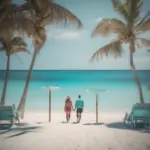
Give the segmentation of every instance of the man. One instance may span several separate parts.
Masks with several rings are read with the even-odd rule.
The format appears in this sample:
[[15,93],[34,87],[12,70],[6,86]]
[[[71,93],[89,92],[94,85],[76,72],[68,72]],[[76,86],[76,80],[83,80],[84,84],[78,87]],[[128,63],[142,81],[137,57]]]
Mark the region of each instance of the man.
[[80,123],[81,117],[81,115],[83,111],[84,105],[84,101],[82,100],[80,95],[79,94],[77,101],[76,99],[75,107],[76,111],[77,123]]

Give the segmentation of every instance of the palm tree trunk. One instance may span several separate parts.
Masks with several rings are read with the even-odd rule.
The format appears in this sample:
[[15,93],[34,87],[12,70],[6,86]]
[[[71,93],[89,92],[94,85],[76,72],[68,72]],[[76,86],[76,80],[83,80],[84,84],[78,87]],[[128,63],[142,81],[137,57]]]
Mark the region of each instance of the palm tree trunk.
[[140,100],[140,103],[144,103],[144,101],[142,89],[140,81],[138,77],[138,75],[136,71],[136,69],[133,62],[133,52],[131,46],[130,49],[130,64],[135,80],[138,87],[139,96]]
[[34,51],[31,63],[28,73],[25,86],[21,99],[19,105],[17,109],[20,113],[21,120],[22,118],[23,120],[24,116],[25,107],[26,97],[28,92],[28,88],[29,84],[32,71],[33,67],[34,66],[37,54],[37,50],[34,50]]
[[5,78],[3,90],[1,100],[1,104],[0,102],[1,105],[5,105],[5,100],[7,89],[7,87],[9,75],[10,61],[10,56],[8,53],[7,60],[7,65]]

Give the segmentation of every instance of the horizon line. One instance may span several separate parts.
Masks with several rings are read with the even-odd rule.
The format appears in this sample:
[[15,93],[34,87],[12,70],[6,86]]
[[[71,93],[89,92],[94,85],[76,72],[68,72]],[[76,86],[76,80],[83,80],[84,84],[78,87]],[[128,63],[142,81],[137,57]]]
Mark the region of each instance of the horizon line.
[[[31,71],[133,71],[130,69],[34,69]],[[30,69],[11,69],[8,71],[27,71]],[[150,71],[150,69],[138,69],[135,71]],[[0,71],[6,71],[6,69],[0,69]]]

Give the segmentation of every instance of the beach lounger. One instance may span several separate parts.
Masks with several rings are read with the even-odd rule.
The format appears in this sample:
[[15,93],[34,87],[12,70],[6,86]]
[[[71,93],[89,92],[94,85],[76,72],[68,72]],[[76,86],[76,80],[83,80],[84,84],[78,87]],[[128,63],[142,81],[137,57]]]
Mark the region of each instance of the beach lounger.
[[19,117],[17,111],[15,111],[15,106],[14,105],[12,106],[1,106],[0,104],[0,128],[10,128],[14,125],[17,120],[20,125]]
[[138,103],[134,105],[133,104],[132,110],[130,114],[128,113],[126,113],[124,119],[124,123],[125,125],[129,125],[133,128],[139,127],[138,126],[139,124],[143,126],[143,127],[147,127],[150,126],[150,103],[140,104],[142,103]]

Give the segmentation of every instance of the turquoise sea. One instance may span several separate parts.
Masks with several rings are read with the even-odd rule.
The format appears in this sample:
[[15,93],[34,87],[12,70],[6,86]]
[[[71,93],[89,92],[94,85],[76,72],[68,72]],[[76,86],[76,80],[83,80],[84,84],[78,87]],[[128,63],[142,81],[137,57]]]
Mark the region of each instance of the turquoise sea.
[[[30,111],[43,111],[48,109],[48,91],[41,88],[43,86],[53,86],[60,87],[60,91],[52,91],[52,109],[57,111],[59,110],[63,110],[64,105],[64,101],[67,96],[71,97],[74,103],[79,93],[85,101],[85,111],[95,111],[95,97],[94,93],[87,92],[86,90],[95,90],[104,89],[108,91],[99,94],[99,107],[101,111],[118,111],[125,110],[131,108],[132,104],[139,102],[138,92],[137,87],[132,74],[132,71],[114,71],[108,70],[110,71],[96,70],[35,70],[32,72],[32,76],[30,84],[27,98],[26,109]],[[14,71],[10,71],[10,75],[6,99],[6,104],[14,104],[18,105],[25,84],[25,80],[27,75],[27,71],[18,71],[12,70]],[[145,102],[150,102],[150,91],[147,90],[147,87],[150,82],[150,71],[138,71],[138,75],[139,75],[143,90]],[[0,95],[1,97],[3,85],[5,73],[5,71],[0,71]]]

